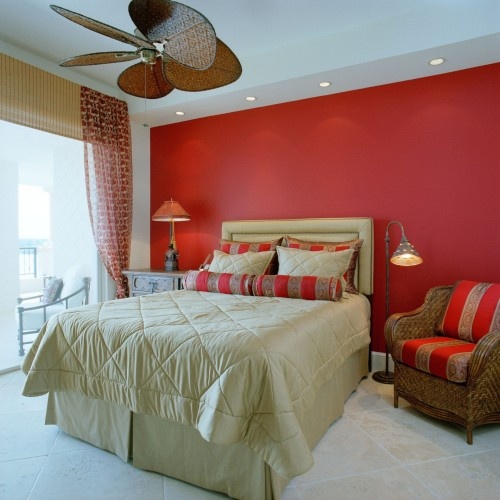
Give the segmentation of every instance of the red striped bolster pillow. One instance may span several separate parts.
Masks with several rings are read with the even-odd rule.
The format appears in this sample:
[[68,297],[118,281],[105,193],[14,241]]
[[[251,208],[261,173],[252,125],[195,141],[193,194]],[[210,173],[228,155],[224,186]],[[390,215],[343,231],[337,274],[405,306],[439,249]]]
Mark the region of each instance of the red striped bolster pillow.
[[342,297],[342,286],[341,279],[332,276],[328,277],[312,276],[269,275],[260,275],[255,277],[253,284],[253,296],[279,297],[305,299],[308,300],[322,300],[339,301]]
[[189,290],[241,295],[252,295],[252,286],[255,275],[245,274],[218,273],[206,271],[187,271],[183,277],[183,288]]
[[441,334],[470,342],[477,342],[487,333],[500,330],[500,284],[484,283],[469,281],[459,281],[455,285],[449,300],[444,317],[439,329]]

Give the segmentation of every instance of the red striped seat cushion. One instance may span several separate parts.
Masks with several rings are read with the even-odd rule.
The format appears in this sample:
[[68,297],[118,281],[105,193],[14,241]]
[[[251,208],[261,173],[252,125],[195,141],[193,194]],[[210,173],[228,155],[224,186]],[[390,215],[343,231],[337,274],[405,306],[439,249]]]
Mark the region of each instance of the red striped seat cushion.
[[475,346],[473,343],[450,337],[440,336],[420,339],[402,340],[396,341],[393,350],[393,355],[397,361],[414,368],[453,382],[461,383],[465,383],[467,379],[469,362],[471,354]]
[[438,332],[445,336],[452,337],[470,342],[477,342],[490,331],[500,331],[500,284],[484,283],[469,281],[460,281],[455,284]]

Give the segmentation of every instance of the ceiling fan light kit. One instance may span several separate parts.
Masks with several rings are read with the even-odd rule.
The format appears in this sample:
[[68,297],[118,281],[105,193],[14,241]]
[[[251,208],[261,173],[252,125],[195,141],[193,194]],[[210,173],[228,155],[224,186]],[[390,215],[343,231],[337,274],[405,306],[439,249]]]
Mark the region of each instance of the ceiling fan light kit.
[[60,62],[61,66],[68,67],[125,62],[139,59],[140,62],[124,70],[118,77],[118,86],[124,92],[137,97],[148,99],[157,99],[165,96],[175,89],[187,91],[201,91],[213,89],[233,83],[241,76],[242,68],[238,59],[228,46],[218,39],[212,25],[204,15],[188,6],[171,0],[132,0],[129,5],[129,15],[137,28],[134,35],[74,12],[55,5],[50,6],[55,12],[88,29],[135,47],[136,51],[123,51],[92,53],[73,57]]

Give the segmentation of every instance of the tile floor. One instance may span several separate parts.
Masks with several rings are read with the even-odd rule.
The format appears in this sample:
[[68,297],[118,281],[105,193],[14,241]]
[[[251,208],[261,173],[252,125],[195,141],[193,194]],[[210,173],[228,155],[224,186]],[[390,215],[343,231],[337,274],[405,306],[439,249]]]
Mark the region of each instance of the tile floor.
[[[464,432],[454,426],[428,418],[417,412],[402,401],[399,409],[392,408],[392,387],[365,379],[347,401],[344,416],[334,423],[314,451],[315,464],[311,470],[291,482],[284,493],[283,500],[316,499],[383,499],[468,499],[489,500],[500,498],[500,426],[486,426],[476,430],[473,447],[466,444]],[[0,375],[0,498],[7,500],[27,499],[34,500],[124,499],[145,500],[226,498],[222,495],[203,490],[157,474],[135,469],[112,454],[98,449],[66,435],[55,427],[44,425],[45,397],[26,398],[21,395],[24,377],[20,370]]]

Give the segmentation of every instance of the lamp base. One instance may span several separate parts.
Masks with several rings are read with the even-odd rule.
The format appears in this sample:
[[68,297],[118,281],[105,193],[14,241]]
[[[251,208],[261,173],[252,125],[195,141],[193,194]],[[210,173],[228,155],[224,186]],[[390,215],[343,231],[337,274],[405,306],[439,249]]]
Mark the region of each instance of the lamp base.
[[179,269],[177,261],[167,261],[167,259],[165,262],[165,266],[164,267],[166,271],[176,271]]
[[389,384],[393,384],[394,382],[394,375],[392,372],[386,371],[377,371],[379,372],[374,372],[372,375],[373,380],[374,380],[380,383]]
[[172,244],[171,243],[165,254],[164,266],[166,271],[177,271],[178,269],[178,252],[174,245]]

